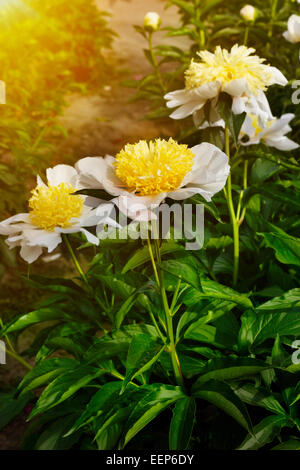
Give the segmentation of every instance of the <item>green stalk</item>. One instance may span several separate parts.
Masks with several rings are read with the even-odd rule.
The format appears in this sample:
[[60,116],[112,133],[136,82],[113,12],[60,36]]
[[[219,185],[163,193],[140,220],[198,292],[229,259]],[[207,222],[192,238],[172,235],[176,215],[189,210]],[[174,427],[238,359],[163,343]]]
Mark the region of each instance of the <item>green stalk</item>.
[[237,215],[236,217],[238,221],[239,225],[241,225],[244,219],[246,212],[246,207],[243,208],[242,214],[241,216],[241,211],[244,194],[246,189],[247,189],[248,183],[248,168],[249,164],[248,160],[245,160],[244,163],[244,168],[243,185],[243,189],[240,194],[239,202],[237,211]]
[[[165,313],[167,333],[170,344],[170,351],[172,364],[175,377],[178,385],[183,387],[184,390],[185,388],[183,377],[178,356],[176,350],[175,342],[174,337],[173,322],[172,313],[170,310],[167,297],[164,281],[164,275],[162,270],[159,265],[159,278],[160,284],[159,284],[162,301]],[[159,241],[155,239],[157,251],[160,253]],[[160,260],[160,254],[159,257]]]
[[67,247],[75,266],[83,280],[86,285],[90,288],[88,281],[85,274],[84,273],[74,252],[67,235],[66,234],[62,234],[63,239]]
[[268,54],[270,51],[271,44],[271,40],[273,35],[273,28],[274,22],[276,18],[276,14],[277,10],[278,0],[270,0],[272,1],[271,18],[269,26],[268,36],[268,40],[266,48],[266,53]]
[[151,31],[148,36],[149,51],[151,56],[152,61],[155,71],[158,81],[161,87],[163,92],[166,93],[167,91],[162,79],[162,78],[158,63],[157,62],[156,57],[153,50],[153,45],[152,40],[153,32]]
[[244,45],[247,46],[249,35],[249,26],[246,26],[244,38]]
[[176,350],[175,342],[174,337],[173,322],[171,313],[169,307],[165,288],[164,283],[163,273],[160,271],[161,289],[161,295],[165,312],[166,318],[167,329],[168,337],[170,341],[170,351],[172,364],[176,380],[178,385],[185,388],[183,377],[178,356]]
[[20,356],[16,353],[12,351],[7,349],[6,351],[7,353],[8,354],[15,359],[26,368],[29,370],[31,370],[34,368],[31,365]]
[[[231,171],[227,181],[227,200],[233,232],[234,248],[234,256],[233,279],[233,286],[236,286],[238,278],[239,264],[239,222],[237,219],[233,203],[232,192],[232,186]],[[230,161],[230,138],[229,129],[226,125],[225,132],[225,151]]]
[[[71,245],[67,235],[62,233],[62,237],[67,247],[75,266],[81,277],[87,287],[89,292],[92,294],[93,291],[81,266],[79,262]],[[93,295],[97,303],[101,309],[105,312],[107,309],[106,307],[97,295]],[[96,322],[99,327],[105,334],[109,332],[97,321]]]

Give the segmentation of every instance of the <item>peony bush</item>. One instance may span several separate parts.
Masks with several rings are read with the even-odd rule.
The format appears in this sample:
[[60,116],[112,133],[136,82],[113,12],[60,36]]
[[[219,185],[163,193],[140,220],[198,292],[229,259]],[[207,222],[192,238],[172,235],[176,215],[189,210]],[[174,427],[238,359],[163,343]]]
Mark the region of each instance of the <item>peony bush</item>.
[[[149,99],[154,107],[147,119],[173,119],[174,136],[128,144],[116,154],[81,158],[74,166],[59,164],[40,176],[29,197],[27,212],[15,214],[0,223],[0,232],[9,248],[18,248],[21,257],[31,266],[41,255],[68,256],[79,276],[61,277],[58,263],[56,277],[47,277],[28,272],[27,283],[41,294],[35,309],[16,316],[2,325],[1,334],[7,353],[29,370],[14,390],[5,392],[0,410],[0,427],[6,426],[24,407],[30,405],[29,425],[23,440],[22,449],[234,450],[299,450],[300,297],[299,280],[300,269],[299,216],[300,209],[298,109],[293,96],[293,83],[299,73],[297,39],[297,3],[282,0],[252,3],[172,0],[166,4],[178,6],[180,17],[178,27],[167,27],[155,11],[147,13],[143,24],[135,27],[148,44],[145,54],[154,70],[149,76],[125,84],[138,88],[136,99]],[[190,49],[154,44],[156,35],[164,31],[169,36],[188,36]],[[18,349],[18,336],[34,324],[39,326],[32,345],[21,354]]]

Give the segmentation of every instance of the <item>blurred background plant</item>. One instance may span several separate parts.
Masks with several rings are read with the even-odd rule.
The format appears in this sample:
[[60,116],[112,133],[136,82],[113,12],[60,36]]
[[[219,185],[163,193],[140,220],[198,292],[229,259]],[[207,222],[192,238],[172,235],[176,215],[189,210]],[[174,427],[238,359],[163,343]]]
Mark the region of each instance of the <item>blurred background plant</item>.
[[[23,212],[28,191],[33,179],[54,161],[60,160],[57,150],[57,142],[66,136],[67,132],[58,120],[64,109],[66,95],[76,91],[87,94],[111,80],[113,73],[113,67],[103,55],[103,51],[110,48],[115,34],[107,25],[107,13],[99,11],[92,0],[74,0],[71,5],[67,0],[0,0],[1,79],[6,83],[6,105],[1,105],[0,140],[0,218],[2,219],[17,211]],[[0,279],[4,269],[4,265],[12,262],[12,256],[1,241],[0,268]]]

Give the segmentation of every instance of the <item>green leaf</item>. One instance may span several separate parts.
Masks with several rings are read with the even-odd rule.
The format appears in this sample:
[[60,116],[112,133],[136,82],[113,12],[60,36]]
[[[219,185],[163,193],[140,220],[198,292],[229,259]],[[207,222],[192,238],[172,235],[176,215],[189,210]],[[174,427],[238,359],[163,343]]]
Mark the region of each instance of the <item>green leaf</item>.
[[38,414],[44,412],[61,403],[72,396],[79,390],[87,385],[96,378],[103,374],[103,371],[99,368],[84,365],[73,370],[65,372],[64,374],[56,378],[43,392],[37,402],[35,407],[32,411],[29,418],[31,419]]
[[105,190],[101,189],[81,189],[83,190],[79,190],[74,193],[76,195],[85,195],[91,197],[97,198],[101,200],[108,201],[112,200],[115,196],[112,195],[106,192]]
[[73,359],[69,358],[53,358],[42,362],[38,364],[29,372],[26,375],[18,386],[18,390],[22,390],[21,395],[29,391],[39,387],[52,380],[58,376],[62,374],[67,370],[73,369],[78,366],[79,363]]
[[217,358],[209,360],[206,367],[201,370],[201,376],[197,380],[193,387],[199,387],[203,384],[211,379],[223,381],[235,379],[256,374],[271,367],[271,366],[266,364],[259,360],[253,358],[235,357],[229,357],[225,358]]
[[88,404],[85,411],[80,416],[66,435],[67,436],[69,435],[91,422],[100,415],[111,409],[114,404],[118,401],[119,395],[121,389],[122,383],[121,381],[117,381],[113,382],[109,382],[103,385],[93,396],[91,400]]
[[215,405],[233,418],[243,427],[251,433],[252,425],[247,410],[242,402],[229,386],[225,383],[214,380],[211,380],[200,386],[196,384],[193,386],[192,391],[193,396],[207,401]]
[[236,145],[237,145],[240,132],[242,126],[246,116],[246,112],[238,115],[235,115],[232,111],[232,98],[229,94],[223,93],[220,96],[218,103],[218,111],[220,115],[225,122],[226,126],[228,127]]
[[[146,263],[150,260],[149,250],[147,246],[139,249],[134,254],[128,261],[122,270],[122,274],[126,274],[127,272],[132,270]],[[162,244],[160,252],[162,257],[163,256],[169,253],[174,253],[180,251],[185,251],[184,247],[180,245],[173,241],[169,241]]]
[[280,434],[282,427],[287,425],[287,417],[281,416],[269,416],[261,421],[258,425],[255,426],[252,435],[248,435],[241,445],[239,446],[237,450],[255,450],[259,449],[268,443],[272,442],[276,436]]
[[[122,426],[123,422],[127,419],[130,413],[130,408],[122,408],[117,410],[114,414],[107,419],[97,431],[95,438],[97,442],[98,448],[99,450],[103,450],[112,449],[113,445],[117,442],[121,434],[122,430]],[[114,432],[111,440],[111,433],[112,428]]]
[[77,442],[80,437],[79,433],[67,438],[63,437],[65,431],[69,429],[74,422],[76,415],[73,414],[69,416],[64,416],[61,418],[56,420],[46,427],[38,439],[34,447],[34,450],[64,450],[69,449]]
[[192,433],[194,424],[196,408],[195,399],[192,397],[186,397],[177,401],[173,411],[173,416],[171,422],[169,433],[169,446],[170,450],[184,450],[188,449],[189,443]]
[[297,238],[287,235],[276,233],[257,233],[263,236],[267,246],[275,250],[275,254],[278,261],[284,264],[290,264],[300,266],[300,242]]
[[1,392],[0,395],[0,430],[2,429],[13,419],[23,410],[26,405],[34,396],[30,393],[25,394],[14,399],[14,393],[5,393]]
[[224,300],[243,306],[245,308],[252,308],[252,303],[246,294],[242,294],[232,289],[208,278],[200,277],[195,266],[184,264],[184,269],[181,261],[174,260],[170,260],[162,263],[162,269],[179,278],[184,282],[188,283],[198,291],[196,295],[198,301],[202,298],[210,298]]
[[281,312],[294,307],[300,307],[300,288],[295,288],[284,293],[278,297],[275,297],[272,299],[256,308],[256,311],[261,312],[274,312],[276,311]]
[[193,17],[194,15],[194,9],[192,5],[187,1],[181,0],[172,0],[172,2],[175,6],[176,5],[191,16]]
[[282,406],[279,402],[274,396],[269,394],[264,388],[259,388],[252,384],[248,383],[241,386],[238,385],[234,390],[237,396],[244,402],[250,405],[260,407],[272,412],[273,413],[280,414],[286,416],[286,412]]
[[164,350],[164,346],[160,341],[149,336],[150,335],[140,334],[133,338],[129,348],[127,357],[126,366],[126,375],[122,386],[121,393],[124,392],[129,382],[133,380],[137,376],[141,374],[151,367],[158,359],[161,354]]
[[131,342],[133,337],[141,333],[157,338],[158,334],[154,326],[145,324],[136,324],[134,325],[128,325],[124,326],[118,330],[114,331],[109,335],[105,335],[104,337],[95,339],[93,344],[89,349],[86,354],[85,360],[90,363],[100,363],[115,356],[122,357],[125,359]]
[[138,402],[130,415],[126,428],[124,440],[124,446],[139,432],[156,417],[165,409],[178,400],[185,397],[181,387],[175,387],[170,385],[156,384],[152,384],[148,394]]
[[264,160],[260,158],[258,158],[254,163],[251,170],[251,178],[254,184],[261,183],[265,182],[264,181],[272,176],[277,173],[280,168],[280,166],[275,163],[268,160]]
[[290,308],[289,311],[280,313],[275,311],[275,313],[255,311],[249,310],[244,313],[241,318],[242,324],[239,335],[239,344],[241,348],[245,347],[250,348],[258,345],[271,338],[275,339],[277,335],[281,336],[290,335],[295,336],[300,335],[300,308]]
[[287,441],[283,442],[276,446],[271,449],[273,450],[300,450],[300,440],[298,439],[290,439]]
[[14,319],[3,328],[0,333],[0,337],[6,334],[26,328],[34,324],[46,321],[50,321],[60,319],[71,319],[65,312],[56,307],[54,308],[44,308],[30,312],[30,313],[22,315]]
[[232,338],[225,333],[225,334],[218,328],[214,326],[195,323],[195,327],[193,324],[185,333],[183,338],[213,345],[218,348],[223,349],[228,349],[232,350],[235,345],[235,341],[232,341]]

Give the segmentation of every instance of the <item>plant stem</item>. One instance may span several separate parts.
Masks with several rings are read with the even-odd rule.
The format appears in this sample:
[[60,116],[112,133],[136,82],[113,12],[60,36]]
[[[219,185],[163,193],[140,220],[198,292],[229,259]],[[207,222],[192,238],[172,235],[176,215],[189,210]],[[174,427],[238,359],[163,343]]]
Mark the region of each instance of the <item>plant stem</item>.
[[161,295],[165,312],[166,318],[167,327],[167,331],[170,342],[170,351],[173,368],[176,380],[178,385],[185,388],[182,373],[178,356],[176,350],[174,337],[173,322],[171,313],[169,307],[165,288],[164,284],[163,271],[160,272]]
[[151,241],[148,236],[147,240],[149,253],[153,268],[156,281],[158,286],[160,287],[160,282],[156,265],[154,257],[152,248]]
[[[159,265],[159,279],[160,283],[159,284],[162,301],[165,313],[167,332],[168,338],[170,342],[170,349],[171,359],[175,377],[178,385],[183,387],[184,390],[185,387],[182,373],[178,356],[176,350],[175,342],[174,337],[173,322],[172,313],[170,310],[167,297],[164,281],[164,275],[162,270]],[[157,252],[160,253],[159,240],[155,240]],[[160,254],[159,258],[160,260]]]
[[245,190],[247,189],[248,183],[248,167],[249,163],[248,160],[245,160],[244,165],[243,187],[243,189],[240,194],[239,202],[237,212],[237,218],[239,225],[241,225],[244,219],[246,211],[246,207],[243,208],[242,215],[240,215],[241,213],[242,204]]
[[[66,234],[62,234],[63,239],[67,247],[75,266],[87,287],[89,292],[93,295],[93,290],[89,283],[85,274],[82,268],[81,267],[79,262],[71,245],[67,235]],[[107,311],[107,308],[99,298],[96,292],[93,296],[99,306],[104,312]],[[105,334],[108,332],[97,320],[96,322],[97,324],[100,328]]]
[[163,92],[166,93],[167,91],[162,79],[162,78],[158,63],[157,62],[156,57],[153,50],[153,45],[152,40],[153,32],[150,32],[148,36],[149,51],[151,56],[152,61],[155,71],[158,81],[161,87]]
[[273,28],[274,22],[276,18],[276,14],[277,10],[278,0],[272,0],[271,2],[272,4],[271,15],[270,24],[269,22],[268,40],[266,48],[266,53],[268,54],[270,51],[271,44],[271,40],[273,35]]
[[249,26],[246,26],[244,38],[244,45],[247,46],[249,35]]
[[[227,200],[233,232],[234,248],[234,256],[233,279],[233,286],[236,286],[238,278],[239,264],[239,224],[235,212],[232,195],[232,185],[231,172],[228,177],[227,184]],[[230,161],[230,144],[229,129],[226,125],[225,132],[225,151]]]
[[88,281],[81,267],[77,258],[71,245],[67,235],[66,234],[62,234],[63,239],[68,249],[73,261],[75,266],[83,280],[86,285],[90,288]]
[[7,350],[6,352],[20,363],[29,370],[31,370],[34,368],[31,365],[20,356],[16,353],[10,350]]
[[[9,335],[4,335],[4,337],[6,340],[9,346],[11,351],[15,353],[16,353],[16,352],[8,336]],[[4,326],[1,316],[0,318],[0,324],[1,328],[4,328]]]

